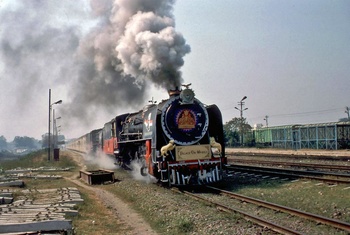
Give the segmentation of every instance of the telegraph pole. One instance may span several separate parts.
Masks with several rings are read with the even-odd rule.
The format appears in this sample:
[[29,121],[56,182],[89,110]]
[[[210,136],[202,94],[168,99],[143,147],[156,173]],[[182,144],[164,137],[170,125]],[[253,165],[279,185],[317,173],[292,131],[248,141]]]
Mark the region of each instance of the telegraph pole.
[[266,115],[264,119],[266,122],[266,127],[268,127],[268,118],[270,118]]
[[51,123],[50,124],[51,120],[51,89],[49,89],[49,107],[48,122],[48,161],[50,161],[50,154],[51,148],[50,150],[51,139],[50,141],[51,135],[50,131],[51,127],[50,129]]
[[51,110],[53,105],[57,104],[61,104],[62,102],[62,100],[57,101],[51,104],[51,89],[49,89],[49,104],[48,109],[49,107],[48,122],[48,161],[50,161],[51,144]]
[[249,108],[244,108],[243,110],[243,107],[245,103],[246,102],[242,102],[248,97],[246,96],[244,96],[238,104],[240,105],[240,108],[235,107],[235,109],[239,110],[240,112],[240,127],[241,137],[240,135],[241,140],[240,141],[241,145],[243,145],[243,111],[247,110]]

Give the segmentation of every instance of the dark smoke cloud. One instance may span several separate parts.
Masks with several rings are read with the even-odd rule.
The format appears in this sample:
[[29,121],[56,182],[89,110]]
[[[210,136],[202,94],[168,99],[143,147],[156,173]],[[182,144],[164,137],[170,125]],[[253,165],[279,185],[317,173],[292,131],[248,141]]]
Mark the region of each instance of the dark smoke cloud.
[[181,34],[176,32],[173,11],[174,0],[91,0],[88,5],[86,1],[80,0],[71,1],[67,0],[53,1],[41,0],[28,0],[24,1],[13,1],[11,5],[0,10],[0,57],[4,66],[4,74],[18,87],[20,96],[16,99],[24,108],[33,98],[33,94],[44,87],[49,88],[53,86],[64,91],[68,95],[68,99],[61,108],[66,120],[81,119],[91,122],[92,118],[98,115],[97,112],[106,112],[114,115],[122,107],[139,107],[145,103],[145,97],[149,98],[147,93],[149,86],[154,85],[165,90],[179,86],[182,81],[180,69],[184,62],[183,57],[190,52],[190,48]]

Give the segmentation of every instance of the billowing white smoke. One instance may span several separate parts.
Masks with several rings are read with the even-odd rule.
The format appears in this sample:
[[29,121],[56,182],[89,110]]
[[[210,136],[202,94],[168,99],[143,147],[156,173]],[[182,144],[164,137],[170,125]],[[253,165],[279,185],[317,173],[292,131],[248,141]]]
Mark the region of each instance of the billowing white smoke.
[[[182,81],[181,75],[179,69],[184,63],[183,57],[190,52],[190,48],[186,43],[182,35],[175,30],[175,22],[172,14],[174,1],[170,0],[116,0],[113,2],[109,1],[91,0],[91,6],[94,13],[100,21],[96,28],[92,30],[87,38],[81,45],[81,49],[86,52],[92,53],[96,70],[100,72],[107,70],[112,66],[117,73],[121,74],[123,79],[130,79],[140,87],[148,80],[158,86],[166,89],[173,88],[180,85]],[[113,79],[120,79],[116,77]]]
[[85,163],[89,165],[95,165],[102,169],[113,170],[118,168],[116,164],[115,166],[115,159],[105,154],[101,151],[99,151],[94,154],[86,154],[83,156],[84,158]]
[[[119,166],[115,164],[116,160],[112,157],[109,156],[105,154],[100,150],[95,153],[91,154],[87,154],[83,155],[84,160],[85,164],[85,168],[87,168],[87,165],[94,168],[98,167],[99,169],[114,170],[120,168]],[[141,171],[142,163],[136,160],[133,160],[127,167],[131,170],[130,172],[133,178],[136,180],[144,182],[148,184],[151,183],[156,183],[157,179],[151,175],[147,174],[146,176],[141,176]]]
[[123,35],[120,39],[116,48],[118,58],[122,63],[116,67],[122,70],[125,75],[129,75],[136,78],[137,83],[143,82],[143,80],[149,78],[156,84],[169,88],[172,86],[180,85],[180,75],[178,69],[184,64],[183,56],[190,51],[189,46],[185,44],[185,41],[181,35],[175,31],[173,19],[166,16],[161,16],[157,15],[153,12],[138,12],[132,17],[131,17],[125,28],[126,29]]
[[135,160],[136,161],[132,161],[130,165],[131,169],[131,173],[134,179],[147,183],[147,184],[152,183],[156,183],[157,181],[157,179],[151,175],[147,174],[146,176],[141,175],[141,173],[142,163]]

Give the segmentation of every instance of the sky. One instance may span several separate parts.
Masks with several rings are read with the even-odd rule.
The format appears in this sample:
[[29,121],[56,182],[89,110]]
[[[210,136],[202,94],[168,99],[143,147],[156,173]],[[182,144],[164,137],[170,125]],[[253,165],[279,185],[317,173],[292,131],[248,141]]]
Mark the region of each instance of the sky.
[[140,110],[152,99],[159,101],[167,98],[167,89],[177,85],[191,83],[197,98],[205,104],[216,104],[222,111],[224,122],[240,116],[239,103],[245,95],[243,116],[251,126],[261,123],[266,126],[266,115],[269,126],[333,122],[346,117],[345,109],[350,106],[349,92],[350,84],[350,1],[298,0],[294,1],[274,0],[207,0],[114,0],[75,0],[0,0],[0,133],[10,142],[16,136],[27,136],[39,139],[48,132],[49,92],[51,88],[51,103],[63,99],[62,104],[52,105],[62,134],[69,138],[74,138],[101,127],[116,115]]

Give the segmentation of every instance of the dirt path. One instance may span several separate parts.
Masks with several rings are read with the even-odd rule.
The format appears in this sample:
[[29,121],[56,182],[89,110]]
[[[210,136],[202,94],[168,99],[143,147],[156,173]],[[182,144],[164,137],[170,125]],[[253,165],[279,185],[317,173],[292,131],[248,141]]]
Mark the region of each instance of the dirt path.
[[[72,177],[73,178],[65,178],[83,188],[88,190],[93,193],[102,201],[106,208],[106,210],[110,210],[118,219],[122,221],[129,226],[132,230],[131,234],[140,235],[155,235],[157,234],[143,218],[125,203],[120,199],[111,193],[105,190],[95,187],[86,184],[76,178]],[[83,158],[76,153],[72,153],[71,156],[78,164],[82,169],[84,166]]]

